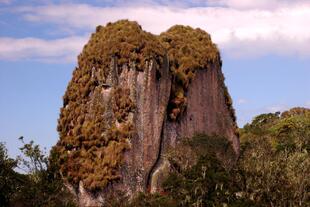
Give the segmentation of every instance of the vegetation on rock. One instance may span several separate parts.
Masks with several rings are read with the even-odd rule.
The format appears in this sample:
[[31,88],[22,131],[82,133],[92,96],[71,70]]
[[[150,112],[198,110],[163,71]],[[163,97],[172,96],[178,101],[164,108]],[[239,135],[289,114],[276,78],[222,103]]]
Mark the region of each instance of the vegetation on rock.
[[113,89],[112,98],[113,96],[112,103],[112,108],[118,122],[123,122],[128,120],[125,119],[127,119],[130,112],[133,112],[135,106],[133,102],[130,98],[130,91],[129,89],[125,89],[118,87],[114,90]]
[[[140,193],[128,203],[126,196],[111,197],[104,206],[150,207],[169,206],[173,207],[182,206],[242,206],[246,207],[253,206],[310,206],[310,182],[308,178],[310,171],[310,110],[303,108],[294,108],[282,113],[276,113],[262,114],[254,118],[252,122],[240,129],[241,143],[240,157],[236,165],[231,165],[230,156],[233,151],[230,143],[224,137],[199,135],[179,143],[176,148],[169,150],[165,157],[170,162],[172,169],[163,184],[161,192],[156,194]],[[13,159],[8,157],[4,144],[0,144],[0,199],[2,206],[14,206],[24,204],[21,206],[71,206],[75,205],[70,195],[64,186],[59,170],[58,154],[52,150],[48,160],[37,145],[31,142],[25,144],[21,149],[25,158]],[[23,166],[27,174],[20,174],[13,170],[18,164]]]
[[[64,103],[58,122],[58,128],[60,139],[58,143],[54,148],[55,153],[58,154],[61,173],[67,181],[77,187],[81,181],[86,189],[94,191],[102,189],[112,182],[120,178],[118,170],[123,161],[122,154],[130,148],[130,139],[135,131],[131,116],[135,109],[135,105],[128,88],[120,88],[116,83],[123,66],[143,72],[147,66],[147,62],[151,60],[156,62],[159,67],[163,67],[163,59],[168,56],[170,72],[172,76],[172,87],[167,112],[170,120],[175,121],[186,108],[188,87],[194,76],[196,70],[203,69],[211,70],[221,66],[220,55],[216,45],[212,43],[210,35],[202,30],[177,25],[158,36],[144,31],[137,23],[126,20],[122,20],[114,23],[108,23],[105,27],[98,26],[88,42],[84,47],[82,52],[78,57],[78,65],[73,73],[73,77],[68,86],[64,98]],[[231,100],[223,82],[225,99],[228,107],[232,108]],[[109,91],[108,97],[104,97],[103,91]]]
[[163,33],[159,37],[168,54],[170,70],[172,74],[172,89],[168,109],[168,114],[171,120],[176,120],[181,113],[185,110],[187,101],[186,95],[188,87],[195,74],[195,71],[201,69],[212,69],[216,67],[221,63],[219,51],[214,43],[212,43],[210,35],[201,29],[194,29],[188,26],[177,25],[172,27],[167,31]]
[[[241,150],[240,157],[236,165],[229,165],[224,161],[229,157],[231,147],[225,138],[200,135],[180,144],[166,156],[174,169],[163,184],[164,191],[159,195],[140,195],[138,202],[134,199],[135,206],[158,206],[158,202],[150,202],[160,200],[163,206],[232,206],[240,207],[259,206],[310,206],[310,180],[308,179],[310,171],[310,110],[303,108],[295,108],[282,113],[272,113],[259,115],[253,119],[252,123],[246,125],[240,129],[241,141]],[[221,157],[223,151],[228,157]]]
[[154,59],[160,64],[165,51],[156,37],[150,33],[143,31],[141,27],[137,22],[133,22],[126,20],[121,20],[114,23],[109,23],[104,27],[99,25],[96,29],[96,32],[92,34],[90,40],[85,46],[82,53],[80,54],[78,59],[79,67],[90,70],[94,67],[98,71],[104,72],[102,78],[104,81],[108,74],[108,69],[110,68],[110,64],[113,57],[116,57],[118,66],[129,65],[135,64],[137,70],[144,70],[144,67],[147,60]]
[[[127,143],[133,132],[133,127],[131,122],[126,120],[128,115],[134,108],[134,102],[129,98],[128,89],[112,88],[112,95],[108,98],[108,102],[112,104],[113,114],[105,107],[106,103],[101,96],[101,83],[106,83],[111,71],[110,65],[112,58],[116,57],[118,66],[134,64],[138,70],[142,70],[144,62],[151,58],[159,62],[162,61],[163,50],[156,38],[152,35],[143,31],[137,23],[124,20],[113,24],[109,23],[106,27],[98,26],[96,30],[78,58],[78,66],[74,72],[64,97],[64,106],[61,110],[61,114],[59,120],[58,129],[60,136],[60,140],[54,150],[59,154],[59,160],[62,174],[68,181],[76,186],[82,181],[85,187],[90,190],[96,190],[104,188],[108,183],[120,179],[117,170],[122,162],[122,153],[131,146]],[[115,119],[119,122],[124,122],[120,127],[115,125]]]
[[[122,102],[123,99],[119,99],[112,105],[121,109],[115,112],[115,117],[110,117],[110,124],[107,120],[105,116],[111,116],[105,106],[101,96],[99,88],[95,88],[93,98],[85,101],[90,106],[84,111],[78,111],[79,107],[75,108],[63,108],[64,112],[72,113],[76,119],[70,121],[77,121],[62,138],[54,149],[59,156],[59,163],[61,167],[62,175],[66,178],[68,182],[77,186],[81,180],[86,188],[93,191],[103,188],[110,182],[119,179],[118,169],[122,161],[122,155],[124,151],[130,147],[128,140],[133,132],[133,127],[131,123],[127,122],[118,127],[115,126],[115,119],[121,121],[127,118],[129,112],[133,107],[132,102],[124,97],[130,102]],[[116,90],[112,94],[122,93],[122,90]],[[59,124],[59,129],[62,129],[63,125]],[[64,116],[60,121],[65,120]],[[87,107],[83,103],[83,107]],[[114,99],[110,102],[115,102]],[[124,110],[120,107],[123,106]]]
[[[195,206],[199,207],[210,206],[255,206],[255,203],[248,198],[240,198],[237,193],[240,189],[237,180],[234,179],[236,171],[235,166],[227,162],[233,155],[234,151],[230,142],[226,138],[217,136],[207,136],[201,134],[185,140],[178,144],[175,148],[169,150],[165,157],[169,162],[171,166],[171,170],[167,178],[163,183],[162,190],[159,194],[140,194],[135,198],[131,202],[128,206],[133,206],[140,207],[145,206],[156,207],[163,206],[180,207]],[[119,203],[117,205],[126,206]],[[221,155],[227,155],[225,158]]]
[[232,118],[233,122],[235,125],[236,133],[238,133],[237,130],[238,126],[237,128],[237,122],[236,124],[237,118],[236,119],[235,109],[233,107],[233,102],[231,97],[228,91],[228,89],[226,85],[225,86],[224,81],[225,79],[223,74],[221,78],[222,88],[224,92],[225,103],[228,108],[229,114],[230,112],[230,117]]

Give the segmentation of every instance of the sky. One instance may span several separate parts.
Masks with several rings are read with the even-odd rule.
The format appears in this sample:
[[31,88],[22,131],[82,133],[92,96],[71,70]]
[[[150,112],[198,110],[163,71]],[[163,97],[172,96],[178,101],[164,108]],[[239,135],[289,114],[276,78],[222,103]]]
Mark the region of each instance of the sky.
[[221,52],[223,63],[223,71],[226,78],[225,82],[232,97],[239,127],[251,121],[253,117],[259,114],[286,110],[295,106],[310,107],[310,0],[196,0],[192,1],[184,0],[133,0],[129,1],[121,0],[76,0],[0,0],[0,142],[5,142],[11,156],[18,155],[21,144],[18,140],[19,136],[24,136],[26,141],[33,140],[48,150],[57,142],[58,136],[56,128],[63,95],[77,62],[77,57],[97,25],[103,25],[121,19],[127,19],[137,21],[144,30],[157,34],[163,32],[173,25],[180,24],[198,27],[207,31],[218,46]]

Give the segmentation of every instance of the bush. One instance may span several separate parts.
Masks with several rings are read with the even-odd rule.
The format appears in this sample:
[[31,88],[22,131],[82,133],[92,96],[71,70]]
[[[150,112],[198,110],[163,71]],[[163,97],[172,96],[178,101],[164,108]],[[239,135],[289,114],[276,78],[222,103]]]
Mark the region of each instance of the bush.
[[12,198],[17,191],[19,191],[20,187],[24,184],[24,180],[26,176],[20,174],[14,171],[15,167],[16,169],[18,161],[8,157],[6,146],[5,148],[4,143],[0,143],[0,203],[4,206],[8,206]]
[[[233,168],[234,159],[235,155],[230,142],[225,137],[214,136],[198,135],[180,144],[182,147],[177,146],[176,149],[183,149],[184,146],[188,146],[195,155],[196,159],[194,162],[192,159],[192,164],[184,169],[184,161],[180,162],[179,158],[175,156],[175,151],[172,155],[168,155],[168,159],[173,167],[173,171],[163,184],[164,192],[178,202],[178,206],[213,206],[234,205],[241,202],[245,203],[250,201],[239,200],[235,193],[239,190],[233,178],[233,174],[235,171]],[[228,163],[226,159],[231,159]],[[225,164],[230,163],[230,165]]]
[[240,177],[242,174],[242,189],[243,197],[251,198],[254,202],[264,206],[310,206],[310,193],[309,195],[310,183],[308,177],[310,170],[310,158],[309,154],[310,132],[310,110],[294,108],[286,112],[263,114],[256,117],[252,122],[240,130],[241,140],[241,156],[239,160]]
[[[309,192],[310,186],[309,174],[310,170],[310,158],[309,154],[310,134],[310,110],[302,108],[294,108],[290,110],[282,113],[276,113],[262,114],[254,118],[252,122],[246,125],[239,130],[241,138],[241,151],[239,159],[236,165],[228,165],[224,163],[233,163],[232,160],[226,162],[233,152],[229,143],[226,139],[216,136],[212,136],[198,135],[181,143],[179,143],[175,149],[171,149],[166,156],[172,166],[172,171],[163,184],[163,190],[162,195],[158,195],[162,199],[173,201],[175,206],[242,206],[246,207],[251,206],[310,206],[310,196]],[[137,197],[143,201],[148,195]]]
[[[67,190],[63,183],[62,179],[59,173],[59,169],[55,164],[53,155],[51,155],[50,159],[41,151],[39,146],[35,145],[33,141],[24,144],[22,136],[21,141],[23,142],[24,146],[20,148],[23,155],[16,160],[8,158],[4,145],[0,143],[0,160],[1,164],[0,169],[0,187],[1,191],[0,192],[1,206],[21,206],[30,207],[34,206],[43,207],[68,207],[75,206],[72,195]],[[13,170],[17,167],[24,170],[26,174],[21,174]]]

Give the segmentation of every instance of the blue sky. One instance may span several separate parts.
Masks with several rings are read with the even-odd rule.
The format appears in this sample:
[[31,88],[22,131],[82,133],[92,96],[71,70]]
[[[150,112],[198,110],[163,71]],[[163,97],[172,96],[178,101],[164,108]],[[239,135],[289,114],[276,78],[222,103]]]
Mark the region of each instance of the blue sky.
[[239,126],[242,126],[258,114],[285,110],[291,107],[298,106],[310,107],[310,29],[309,25],[310,13],[310,3],[306,0],[289,1],[285,0],[220,0],[168,1],[136,0],[132,1],[112,0],[105,1],[35,0],[22,1],[14,0],[0,0],[0,135],[0,141],[5,142],[12,156],[17,155],[20,144],[17,137],[23,136],[28,140],[33,139],[37,143],[48,149],[57,142],[58,136],[56,129],[59,110],[62,104],[62,97],[76,63],[76,57],[97,25],[104,25],[108,22],[126,18],[138,21],[145,30],[157,34],[164,31],[174,24],[183,24],[201,28],[209,32],[213,40],[221,50],[223,62],[223,70],[229,90],[234,102]]

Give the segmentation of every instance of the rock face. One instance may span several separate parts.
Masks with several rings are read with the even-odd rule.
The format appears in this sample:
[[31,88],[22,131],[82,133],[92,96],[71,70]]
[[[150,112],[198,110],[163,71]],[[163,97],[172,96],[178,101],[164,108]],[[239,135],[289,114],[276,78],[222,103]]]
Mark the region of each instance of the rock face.
[[230,116],[230,111],[226,104],[224,94],[225,92],[223,86],[223,77],[220,68],[211,68],[208,70],[200,70],[196,72],[196,75],[189,87],[188,94],[188,102],[187,109],[178,122],[172,122],[168,120],[165,120],[161,139],[162,139],[161,151],[158,162],[154,166],[152,173],[155,175],[151,181],[151,192],[160,191],[161,179],[157,179],[157,177],[164,177],[165,172],[168,164],[163,155],[167,152],[169,148],[174,148],[176,144],[182,140],[182,138],[190,138],[197,134],[220,135],[229,139],[236,154],[238,157],[239,149],[239,140],[235,132],[235,124],[233,120]]
[[184,138],[189,138],[197,134],[222,135],[231,142],[237,158],[239,151],[239,141],[236,131],[236,125],[231,100],[224,83],[219,52],[207,33],[199,29],[193,29],[189,27],[177,26],[158,36],[143,31],[137,23],[124,20],[103,27],[99,26],[79,57],[79,63],[68,86],[64,99],[64,105],[61,111],[58,127],[60,139],[54,149],[59,154],[59,163],[61,172],[69,187],[76,196],[81,206],[99,206],[107,202],[110,196],[126,195],[130,198],[140,191],[145,192],[149,191],[154,192],[159,191],[161,183],[169,166],[169,162],[164,159],[164,154]]

